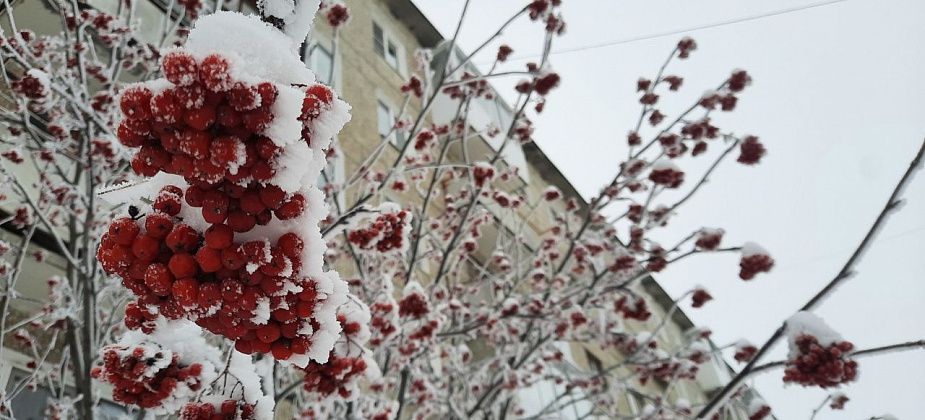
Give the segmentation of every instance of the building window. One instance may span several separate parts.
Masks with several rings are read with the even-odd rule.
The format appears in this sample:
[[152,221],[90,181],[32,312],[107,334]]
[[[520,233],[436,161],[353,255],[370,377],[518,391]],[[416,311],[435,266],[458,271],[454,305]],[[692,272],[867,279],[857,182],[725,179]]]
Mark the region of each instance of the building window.
[[374,22],[373,24],[374,46],[375,50],[380,56],[385,57],[385,42],[384,31],[379,25]]
[[393,114],[388,106],[381,101],[378,101],[377,113],[378,123],[378,132],[381,139],[384,139],[390,135],[394,122]]
[[401,74],[403,71],[401,59],[402,53],[400,45],[378,24],[373,21],[373,34],[374,48],[377,54],[385,60],[389,66]]
[[380,139],[387,139],[398,148],[402,148],[406,140],[403,132],[397,130],[393,130],[397,117],[395,109],[382,99],[377,100],[377,129]]
[[317,81],[326,85],[332,85],[330,78],[333,76],[334,59],[331,51],[330,51],[319,44],[315,44],[310,49],[310,56],[308,59],[308,64],[311,69],[315,73]]

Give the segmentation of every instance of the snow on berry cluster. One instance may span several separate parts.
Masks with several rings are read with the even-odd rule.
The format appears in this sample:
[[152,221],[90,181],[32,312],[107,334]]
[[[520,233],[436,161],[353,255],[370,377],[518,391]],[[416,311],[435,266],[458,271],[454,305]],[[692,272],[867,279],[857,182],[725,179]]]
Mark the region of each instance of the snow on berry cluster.
[[365,220],[357,224],[348,234],[348,240],[358,248],[362,250],[383,253],[397,252],[401,254],[407,250],[409,243],[407,238],[410,232],[411,215],[409,211],[400,209],[395,203],[384,203],[376,211],[376,217],[371,220]]
[[784,381],[798,383],[804,386],[817,386],[823,388],[833,387],[853,381],[857,378],[857,362],[849,358],[850,353],[854,347],[852,343],[844,340],[824,323],[822,319],[811,313],[803,311],[796,314],[787,321],[787,332],[789,340],[790,348],[787,364],[784,374]]
[[126,308],[126,325],[151,333],[151,322],[159,314],[171,319],[188,318],[209,331],[234,340],[240,353],[266,353],[304,368],[312,360],[325,364],[341,330],[336,310],[347,301],[347,285],[334,273],[322,269],[325,247],[318,225],[327,213],[323,195],[314,185],[324,165],[331,139],[349,119],[349,107],[328,87],[314,83],[314,77],[298,57],[293,40],[258,18],[231,12],[218,12],[198,20],[184,48],[166,52],[161,62],[164,78],[127,87],[119,98],[123,118],[117,133],[122,144],[135,151],[132,167],[138,175],[151,178],[139,185],[108,193],[108,201],[134,203],[143,216],[114,220],[97,254],[106,272],[118,275],[140,299]]
[[257,418],[254,405],[242,402],[235,399],[224,399],[217,403],[205,402],[196,402],[190,403],[184,406],[180,413],[180,420],[253,420]]
[[345,339],[336,343],[327,363],[320,363],[312,361],[303,369],[305,373],[303,385],[303,389],[311,395],[315,395],[321,400],[337,395],[343,398],[348,398],[354,395],[359,385],[359,380],[365,378],[374,378],[374,374],[378,369],[367,369],[375,364],[374,360],[364,346],[369,341],[371,334],[369,327],[370,321],[370,310],[365,304],[352,298],[348,303],[340,307],[338,311],[337,319],[341,326]]
[[179,356],[156,345],[139,345],[132,346],[110,345],[102,350],[103,366],[94,368],[92,372],[93,377],[110,383],[114,386],[113,397],[115,401],[139,406],[148,409],[170,404],[164,401],[170,398],[177,398],[172,395],[199,391],[202,386],[202,365],[197,363],[186,366],[179,364]]
[[209,382],[217,377],[218,350],[198,335],[199,329],[185,321],[169,322],[162,318],[156,322],[169,332],[147,335],[131,331],[124,335],[119,342],[101,349],[101,365],[93,368],[90,375],[113,386],[113,399],[118,402],[142,407],[154,414],[166,414],[175,412],[209,386]]
[[740,278],[747,281],[753,279],[755,275],[761,272],[769,272],[773,267],[774,261],[767,251],[755,243],[747,242],[741,247],[740,272]]

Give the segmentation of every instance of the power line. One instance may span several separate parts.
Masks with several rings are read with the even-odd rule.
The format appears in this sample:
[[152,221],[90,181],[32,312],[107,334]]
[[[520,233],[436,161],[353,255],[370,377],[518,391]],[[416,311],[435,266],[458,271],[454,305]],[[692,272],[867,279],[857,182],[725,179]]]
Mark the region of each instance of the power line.
[[[618,45],[647,40],[699,30],[734,24],[802,11],[809,9],[831,5],[848,1],[846,0],[829,0],[820,2],[754,15],[729,20],[669,31],[639,36],[618,40],[552,51],[550,55],[564,54],[608,47]],[[519,56],[512,57],[507,61],[517,61],[540,57],[540,54]]]

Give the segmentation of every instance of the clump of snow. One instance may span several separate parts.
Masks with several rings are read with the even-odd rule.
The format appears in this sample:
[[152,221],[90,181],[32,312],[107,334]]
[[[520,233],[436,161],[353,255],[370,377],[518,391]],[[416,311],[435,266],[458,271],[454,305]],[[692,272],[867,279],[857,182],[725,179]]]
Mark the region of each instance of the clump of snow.
[[769,255],[768,251],[759,245],[753,242],[747,242],[742,245],[741,249],[741,253],[743,257],[755,255]]
[[678,172],[681,172],[681,169],[674,163],[666,159],[662,159],[655,162],[651,165],[651,170],[654,171],[670,170]]
[[33,68],[27,71],[26,74],[34,79],[40,83],[42,87],[42,91],[45,94],[49,93],[51,89],[51,83],[49,75],[45,72],[41,70]]
[[809,335],[815,337],[821,346],[828,346],[843,341],[842,336],[826,324],[823,319],[812,313],[807,311],[800,311],[789,318],[786,322],[786,333],[790,347],[789,356],[790,360],[796,357],[800,354],[796,341],[801,335]]
[[233,375],[242,385],[244,399],[247,403],[255,405],[255,415],[258,420],[269,420],[273,419],[274,400],[272,396],[264,394],[260,376],[257,373],[251,357],[233,350],[228,369],[229,374]]
[[[220,53],[226,56],[236,56],[233,69],[251,77],[270,80],[286,85],[300,84],[307,85],[314,83],[315,77],[299,58],[298,49],[304,39],[297,42],[269,24],[264,22],[257,16],[228,11],[220,11],[200,18],[196,21],[186,43],[186,49],[195,55],[203,56],[213,53]],[[318,0],[306,0],[299,3],[318,3]],[[301,10],[311,5],[299,5]],[[233,73],[240,80],[239,74]],[[312,12],[317,10],[317,5]]]

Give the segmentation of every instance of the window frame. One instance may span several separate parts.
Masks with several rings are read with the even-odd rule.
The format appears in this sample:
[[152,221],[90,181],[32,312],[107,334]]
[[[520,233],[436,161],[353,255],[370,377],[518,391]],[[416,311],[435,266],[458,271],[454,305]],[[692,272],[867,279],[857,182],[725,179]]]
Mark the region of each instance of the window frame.
[[407,73],[406,69],[405,54],[404,46],[390,30],[386,29],[386,25],[381,24],[379,19],[374,18],[372,21],[372,33],[373,50],[387,65],[398,73],[400,77],[405,77]]

